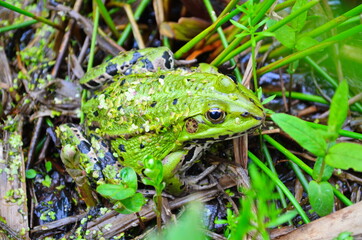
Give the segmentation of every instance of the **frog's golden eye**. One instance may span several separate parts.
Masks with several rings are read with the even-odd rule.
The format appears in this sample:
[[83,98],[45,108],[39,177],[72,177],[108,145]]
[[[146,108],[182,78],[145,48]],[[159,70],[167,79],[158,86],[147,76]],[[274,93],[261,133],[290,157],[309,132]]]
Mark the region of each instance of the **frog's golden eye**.
[[224,120],[226,116],[226,114],[222,109],[218,108],[212,108],[207,111],[206,116],[212,123],[222,123]]

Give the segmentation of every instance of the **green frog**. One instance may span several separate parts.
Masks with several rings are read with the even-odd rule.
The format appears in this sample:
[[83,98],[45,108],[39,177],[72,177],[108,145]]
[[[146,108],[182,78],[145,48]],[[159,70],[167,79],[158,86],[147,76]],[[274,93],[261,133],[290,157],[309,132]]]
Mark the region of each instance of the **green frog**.
[[217,69],[207,64],[202,64],[194,68],[175,68],[175,61],[172,53],[167,47],[158,47],[126,52],[101,65],[87,72],[80,82],[84,88],[92,90],[93,94],[81,107],[85,117],[85,123],[83,128],[72,124],[62,124],[56,131],[61,141],[62,146],[68,145],[75,146],[82,156],[79,162],[79,168],[87,173],[88,178],[94,179],[97,184],[117,182],[119,169],[125,166],[132,167],[142,178],[143,160],[147,155],[162,160],[164,168],[164,179],[169,193],[178,194],[184,192],[185,184],[184,179],[178,171],[180,167],[195,160],[199,157],[204,146],[211,143],[237,137],[260,126],[265,117],[262,105],[252,92],[240,84],[236,84],[231,78],[218,72]]

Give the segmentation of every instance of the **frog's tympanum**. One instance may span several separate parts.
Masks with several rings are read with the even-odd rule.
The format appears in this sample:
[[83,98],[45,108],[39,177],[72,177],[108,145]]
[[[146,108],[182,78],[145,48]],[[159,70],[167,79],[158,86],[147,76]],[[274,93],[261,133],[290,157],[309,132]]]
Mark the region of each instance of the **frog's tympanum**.
[[198,67],[193,69],[183,68],[174,68],[174,61],[172,52],[164,47],[159,47],[127,52],[120,55],[88,72],[80,81],[84,88],[93,90],[93,96],[83,104],[82,108],[86,121],[83,129],[71,124],[63,124],[56,130],[63,146],[67,144],[75,146],[82,156],[79,167],[99,184],[103,182],[111,183],[116,181],[119,170],[122,166],[131,166],[142,178],[143,159],[147,156],[152,156],[156,159],[163,160],[164,170],[164,178],[169,192],[177,194],[181,192],[184,184],[178,172],[180,166],[198,157],[202,146],[208,143],[234,138],[260,126],[264,118],[263,109],[259,101],[250,91],[240,84],[236,84],[232,79],[225,75],[218,73],[215,68],[207,64],[202,64]]

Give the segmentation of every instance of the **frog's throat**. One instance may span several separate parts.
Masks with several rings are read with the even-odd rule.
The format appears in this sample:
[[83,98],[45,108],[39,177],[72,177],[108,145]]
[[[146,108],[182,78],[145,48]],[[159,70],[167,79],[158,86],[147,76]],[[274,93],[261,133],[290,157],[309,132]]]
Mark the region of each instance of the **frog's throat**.
[[185,142],[185,144],[201,144],[217,142],[221,141],[228,140],[239,137],[245,134],[252,132],[256,129],[260,127],[263,124],[261,123],[243,132],[240,132],[232,134],[220,135],[216,137],[203,138],[197,139],[193,139]]

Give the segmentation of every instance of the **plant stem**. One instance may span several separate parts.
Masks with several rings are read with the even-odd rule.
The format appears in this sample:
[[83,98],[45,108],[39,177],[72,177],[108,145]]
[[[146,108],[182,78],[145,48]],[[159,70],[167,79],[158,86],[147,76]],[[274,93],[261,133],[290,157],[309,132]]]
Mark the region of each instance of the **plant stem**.
[[[320,183],[322,179],[324,170],[326,165],[324,158],[325,159],[324,155],[322,158],[323,158],[322,162],[318,176],[318,178],[316,180],[317,183]],[[328,154],[327,152],[326,155]]]
[[329,38],[320,43],[313,46],[304,50],[297,52],[286,57],[282,59],[276,61],[266,66],[261,68],[257,71],[258,75],[261,75],[281,67],[292,62],[302,58],[304,58],[321,50],[349,37],[362,31],[362,25],[358,25],[358,26],[353,27],[337,35]]
[[[204,0],[204,3],[211,19],[214,22],[218,21],[214,10],[210,2],[210,0]],[[218,33],[223,46],[224,46],[225,49],[228,45],[228,42],[223,31],[221,27],[218,27],[217,30]],[[242,79],[241,73],[239,69],[239,68],[235,67],[234,70],[235,76],[238,82],[241,83]],[[231,59],[230,61],[231,67],[236,66],[236,63],[234,59]],[[234,0],[233,1],[233,3],[235,4],[238,2]],[[227,5],[231,5],[230,3]]]
[[29,26],[38,22],[38,21],[34,19],[32,20],[26,21],[22,23],[17,24],[13,24],[5,27],[0,28],[0,33],[1,33],[17,29]]
[[[326,80],[336,89],[338,85],[337,80],[332,78],[328,73],[324,70],[314,61],[308,56],[304,58],[307,63],[314,68],[317,72],[318,73]],[[357,111],[362,112],[362,107],[360,103],[357,102],[353,105],[359,110]],[[351,97],[350,93],[349,96],[350,97]]]
[[[240,42],[243,37],[236,37],[224,51],[219,54],[211,63],[211,65],[218,66],[225,62],[226,61],[233,58],[235,56],[246,49],[251,46],[251,40],[250,40],[243,45],[248,44],[248,46],[244,48],[240,49],[241,48],[239,46],[240,51],[233,51],[240,43]],[[262,5],[257,9],[258,15],[252,19],[251,23],[251,27],[257,24],[262,18],[267,11],[274,2],[274,0],[270,0],[268,1],[264,1]],[[255,42],[257,42],[259,38],[255,38]]]
[[[134,18],[136,22],[140,17],[143,12],[150,2],[150,0],[142,0],[138,6],[134,14]],[[117,43],[122,46],[128,37],[132,29],[132,27],[130,23],[129,22],[118,40]]]
[[[312,0],[302,7],[296,11],[286,17],[280,21],[276,23],[268,29],[269,32],[273,32],[285,25],[292,20],[318,3],[320,1],[318,0]],[[239,42],[235,45],[233,44],[234,40],[230,45],[229,48],[233,49],[235,50],[231,51],[228,55],[222,53],[216,58],[214,60],[211,64],[215,66],[218,66],[229,59],[234,57],[251,46],[251,40],[250,40],[237,48],[236,47],[239,43]],[[261,35],[260,35],[255,38],[256,43],[257,42],[265,38],[265,36]]]
[[10,4],[5,2],[6,1],[0,1],[0,6],[2,6],[11,10],[17,12],[21,14],[32,18],[40,22],[42,22],[57,29],[61,31],[63,31],[64,30],[60,26],[45,18],[38,16],[32,13],[14,6]]
[[[311,176],[312,176],[313,172],[313,170],[301,160],[293,154],[283,146],[268,135],[263,135],[263,138],[268,142],[275,147],[289,159],[295,163],[300,167],[307,173]],[[336,197],[337,197],[347,206],[353,205],[353,203],[346,197],[333,186],[333,191]]]
[[[266,160],[268,164],[269,169],[273,172],[275,176],[278,176],[276,170],[272,161],[272,159],[267,147],[266,146],[265,142],[262,142],[262,150]],[[284,208],[286,209],[287,208],[287,204],[285,198],[285,196],[283,192],[279,186],[276,186],[276,188],[278,192],[279,196],[279,200],[280,200],[283,207]],[[288,221],[289,225],[292,225],[292,223],[290,220]]]
[[305,223],[309,223],[310,221],[308,217],[298,202],[294,197],[293,195],[288,189],[273,172],[262,163],[254,154],[249,151],[248,150],[248,155],[251,160],[260,168],[262,169],[264,173],[268,175],[271,179],[283,192],[288,198],[291,202],[302,218]]
[[[346,130],[340,129],[338,132],[338,134],[343,136],[353,138],[355,139],[362,140],[362,134],[354,132],[353,132]],[[317,129],[321,129],[326,131],[328,130],[328,126],[314,123],[312,122],[305,122],[312,127]]]
[[157,193],[157,201],[155,202],[156,206],[157,210],[156,208],[157,223],[157,227],[159,232],[161,232],[162,226],[161,218],[162,206],[162,197],[161,193]]
[[[87,71],[89,71],[93,66],[94,57],[95,53],[95,48],[97,36],[98,32],[97,31],[99,23],[99,16],[100,14],[98,6],[95,4],[93,4],[94,9],[93,7],[94,15],[93,13],[94,19],[93,23],[94,22],[92,34],[90,49],[89,59],[87,67]],[[86,100],[88,91],[84,89],[82,91],[82,105]],[[83,123],[84,121],[84,115],[83,111],[81,111],[80,118],[80,123]]]
[[305,191],[307,191],[308,187],[308,182],[304,175],[303,174],[303,173],[299,167],[298,165],[293,162],[290,162],[290,165],[299,180]]
[[231,18],[240,13],[240,10],[236,9],[231,12],[225,15],[223,18],[219,19],[207,28],[200,33],[195,37],[189,41],[174,54],[175,59],[179,59],[180,58],[195,45],[207,36],[217,30],[218,26],[219,27],[231,19]]
[[[343,14],[318,27],[311,31],[300,35],[299,37],[298,35],[298,40],[304,37],[311,37],[313,38],[318,36],[332,29],[337,27],[342,26],[348,22],[351,18],[355,17],[358,22],[359,20],[359,16],[358,16],[362,11],[362,5],[360,5]],[[288,51],[288,49],[284,46],[282,46],[270,53],[269,58],[273,58],[278,57],[284,53]]]
[[95,0],[102,16],[105,21],[114,35],[118,38],[120,35],[116,28],[114,23],[102,0]]

